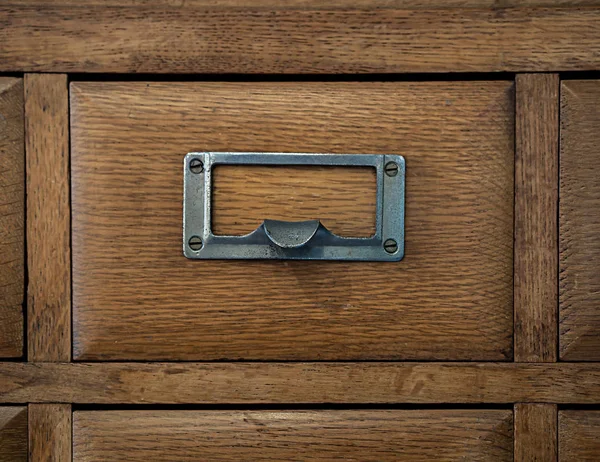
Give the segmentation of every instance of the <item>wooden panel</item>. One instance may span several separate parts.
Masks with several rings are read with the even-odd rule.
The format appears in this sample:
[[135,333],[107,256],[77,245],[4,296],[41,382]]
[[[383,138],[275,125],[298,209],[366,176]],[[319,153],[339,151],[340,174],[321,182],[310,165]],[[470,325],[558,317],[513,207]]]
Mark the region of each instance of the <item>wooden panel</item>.
[[600,8],[513,8],[445,9],[442,15],[438,9],[371,9],[363,5],[353,10],[294,9],[215,8],[162,5],[157,7],[88,5],[62,5],[45,2],[15,5],[7,4],[0,6],[0,71],[160,73],[326,73],[489,72],[569,71],[597,69],[600,65]]
[[516,404],[514,408],[515,430],[515,462],[527,462],[531,461],[548,462],[557,462],[557,406],[553,404]]
[[72,418],[71,405],[67,404],[29,404],[29,462],[36,462],[51,461],[70,462],[72,453]]
[[0,77],[0,357],[9,358],[23,356],[24,335],[23,304],[25,291],[24,284],[25,261],[24,244],[25,166],[24,146],[23,79]]
[[558,154],[559,78],[557,74],[526,74],[516,76],[516,133],[515,194],[515,268],[514,272],[515,346],[515,361],[542,362],[553,362],[557,359],[558,257],[557,215],[558,211]]
[[[72,166],[74,349],[76,359],[196,360],[201,359],[477,359],[504,360],[512,358],[513,181],[514,177],[512,90],[511,82],[351,83],[129,83],[73,83],[72,88]],[[406,256],[401,263],[250,261],[191,261],[181,256],[182,196],[182,164],[184,153],[201,149],[216,151],[253,151],[367,153],[400,153],[407,161]]]
[[306,461],[344,460],[379,461],[404,460],[452,460],[465,459],[483,461],[512,461],[512,412],[508,410],[453,411],[419,410],[279,411],[134,411],[76,412],[74,416],[74,458],[79,461],[167,461],[202,460],[221,461],[244,460],[279,461],[301,460]]
[[[371,8],[369,9],[392,8],[421,9],[426,8],[493,8],[498,10],[509,8],[528,6],[563,6],[567,7],[584,6],[600,6],[600,0],[454,0],[330,0],[326,2],[319,0],[288,0],[284,2],[277,0],[185,0],[185,6],[197,8],[233,8],[272,9],[305,9],[318,10]],[[150,6],[181,7],[183,3],[179,0],[86,0],[86,5],[119,6],[128,6],[145,7]],[[44,0],[11,0],[6,2],[12,5],[29,5],[44,4]],[[52,5],[81,5],[80,0],[52,0]]]
[[600,411],[571,410],[559,411],[559,458],[560,462],[572,462],[597,461],[600,453]]
[[113,404],[204,404],[237,403],[255,404],[272,403],[510,403],[520,402],[596,404],[600,395],[600,365],[581,363],[414,363],[364,363],[136,363],[11,363],[0,363],[0,401],[9,403],[30,402],[51,402]]
[[254,231],[266,218],[291,221],[319,219],[329,230],[338,235],[350,237],[369,237],[375,233],[376,187],[375,169],[350,167],[306,167],[248,166],[226,165],[213,168],[212,227],[214,233],[226,235],[243,235]]
[[600,81],[566,81],[562,83],[561,100],[561,150],[560,175],[560,359],[570,361],[581,360],[600,361],[600,263],[600,174],[600,110]]
[[0,462],[27,462],[27,409],[24,407],[0,407]]
[[28,270],[29,275],[28,294],[28,357],[30,361],[69,361],[71,356],[70,307],[70,212],[69,191],[68,96],[67,79],[65,75],[27,74],[25,79],[26,144],[27,154],[27,212]]

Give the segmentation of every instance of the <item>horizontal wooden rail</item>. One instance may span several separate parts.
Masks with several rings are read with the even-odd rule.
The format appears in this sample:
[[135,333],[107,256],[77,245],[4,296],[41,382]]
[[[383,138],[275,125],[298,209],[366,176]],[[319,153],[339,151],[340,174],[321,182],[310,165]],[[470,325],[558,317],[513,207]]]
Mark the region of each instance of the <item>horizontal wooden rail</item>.
[[300,363],[28,363],[0,362],[0,402],[9,403],[42,402],[93,404],[207,404],[230,403],[260,404],[269,403],[482,403],[510,403],[525,402],[587,404],[600,402],[600,363]]
[[579,7],[449,8],[444,9],[370,8],[364,2],[356,9],[323,8],[299,9],[281,7],[261,8],[250,5],[240,8],[212,7],[197,3],[190,6],[174,7],[163,2],[158,4],[125,2],[121,5],[94,3],[20,1],[5,2],[0,8],[0,71],[37,72],[181,73],[296,74],[368,73],[581,71],[600,69],[600,10],[597,6]]

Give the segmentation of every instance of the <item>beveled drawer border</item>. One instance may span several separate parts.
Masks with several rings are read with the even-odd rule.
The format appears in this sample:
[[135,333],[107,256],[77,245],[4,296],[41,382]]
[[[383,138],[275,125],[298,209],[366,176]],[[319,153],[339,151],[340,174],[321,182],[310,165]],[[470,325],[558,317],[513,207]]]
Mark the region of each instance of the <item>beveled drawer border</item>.
[[[558,275],[558,142],[559,74],[517,74],[515,81],[515,203],[514,254],[514,361],[556,362],[558,343],[557,321],[558,299],[557,285]],[[69,114],[67,76],[63,74],[25,74],[25,107],[27,162],[27,229],[29,282],[27,315],[28,361],[70,361],[72,356],[71,308],[71,243],[69,185]],[[41,231],[45,234],[44,239],[39,238]]]

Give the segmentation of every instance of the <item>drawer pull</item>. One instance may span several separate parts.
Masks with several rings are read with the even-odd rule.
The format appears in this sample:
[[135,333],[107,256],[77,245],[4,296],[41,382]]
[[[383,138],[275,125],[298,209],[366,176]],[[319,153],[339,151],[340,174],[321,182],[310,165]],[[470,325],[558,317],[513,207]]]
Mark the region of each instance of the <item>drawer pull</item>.
[[[404,207],[405,165],[404,158],[398,155],[354,154],[301,154],[279,153],[231,153],[200,152],[187,154],[184,161],[183,238],[183,254],[189,259],[277,259],[310,260],[400,261],[404,253]],[[365,238],[338,236],[327,229],[318,219],[296,222],[266,219],[256,230],[244,236],[213,235],[211,222],[212,168],[219,164],[250,165],[295,165],[372,167],[376,169],[377,183],[376,212],[376,230],[373,236]]]
[[297,222],[293,222],[274,220],[265,220],[263,223],[264,232],[273,244],[283,249],[292,249],[299,248],[309,243],[316,235],[320,228],[327,233],[331,234],[318,220],[314,220]]

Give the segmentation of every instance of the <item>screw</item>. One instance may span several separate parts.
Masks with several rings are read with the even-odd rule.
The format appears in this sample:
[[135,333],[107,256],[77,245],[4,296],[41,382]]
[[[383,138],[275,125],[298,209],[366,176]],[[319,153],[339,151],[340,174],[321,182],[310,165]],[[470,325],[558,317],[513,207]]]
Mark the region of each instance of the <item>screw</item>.
[[201,173],[204,169],[203,163],[200,159],[194,158],[189,162],[189,167],[192,173],[197,174]]
[[388,176],[393,177],[397,175],[398,173],[398,165],[394,162],[388,162],[385,166],[384,168],[385,172]]
[[188,244],[189,246],[192,250],[197,251],[201,249],[202,249],[203,245],[202,239],[198,236],[193,236],[189,239]]
[[392,254],[396,253],[398,249],[398,245],[396,241],[393,239],[387,239],[384,243],[383,245],[384,249],[387,253]]

